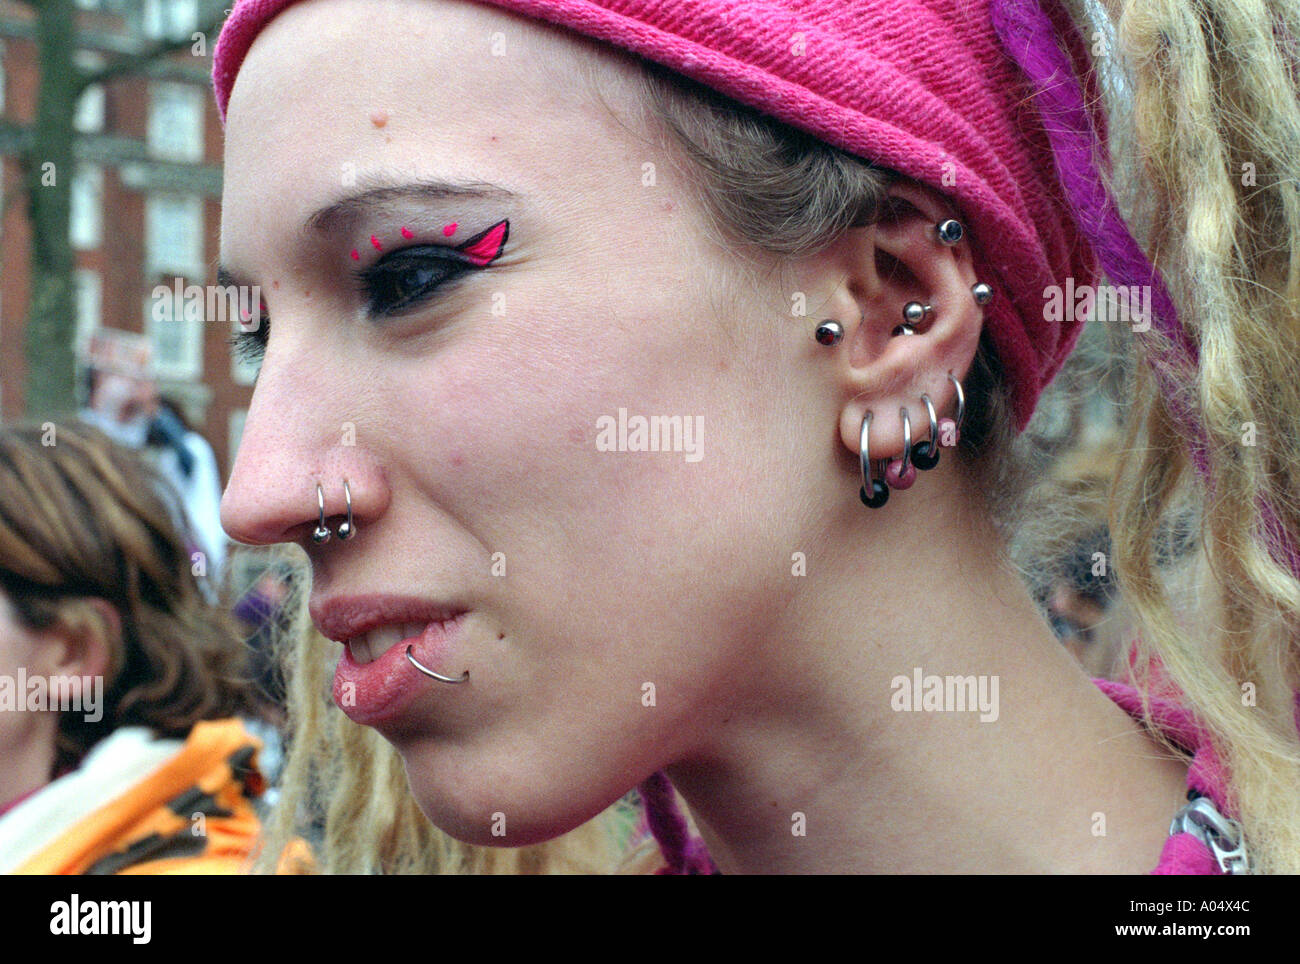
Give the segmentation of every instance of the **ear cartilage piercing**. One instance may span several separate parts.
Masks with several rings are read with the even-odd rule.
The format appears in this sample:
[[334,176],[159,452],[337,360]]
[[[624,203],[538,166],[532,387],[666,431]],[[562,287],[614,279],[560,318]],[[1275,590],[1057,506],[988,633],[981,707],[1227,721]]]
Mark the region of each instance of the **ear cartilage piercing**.
[[952,219],[947,219],[937,224],[936,229],[939,241],[946,245],[955,245],[963,238],[964,229],[961,223]]
[[318,481],[316,485],[318,497],[318,502],[320,517],[318,525],[312,534],[312,540],[319,544],[327,542],[331,535],[331,531],[325,524],[323,489]]
[[933,403],[927,394],[922,394],[921,399],[926,408],[929,422],[929,435],[928,439],[917,444],[912,456],[912,460],[917,470],[926,471],[934,468],[939,462],[939,448],[940,426]]
[[891,334],[894,336],[911,335],[917,334],[915,330],[911,325],[905,323],[899,325],[894,328]]
[[352,512],[352,505],[348,481],[345,477],[344,482],[345,496],[347,508],[347,520],[340,524],[337,530],[337,535],[340,540],[346,540],[352,538],[355,534],[356,530],[353,523]]
[[879,508],[887,502],[889,495],[889,488],[883,479],[873,479],[869,456],[869,425],[873,414],[868,410],[864,415],[860,432],[860,458],[863,482],[860,492],[860,499],[868,508]]
[[930,304],[924,304],[914,301],[906,303],[902,311],[904,322],[914,324],[921,322],[927,314],[931,313],[934,310]]
[[468,680],[469,676],[469,671],[465,670],[459,678],[448,677],[440,674],[424,666],[416,660],[413,654],[413,647],[408,645],[406,652],[406,656],[409,662],[420,672],[436,680],[453,684],[462,683]]
[[831,347],[836,345],[842,340],[844,333],[843,326],[835,320],[828,319],[821,322],[817,327],[814,333],[815,340],[821,345]]
[[982,306],[987,304],[992,300],[994,292],[991,286],[983,282],[979,282],[972,286],[971,291],[976,303]]

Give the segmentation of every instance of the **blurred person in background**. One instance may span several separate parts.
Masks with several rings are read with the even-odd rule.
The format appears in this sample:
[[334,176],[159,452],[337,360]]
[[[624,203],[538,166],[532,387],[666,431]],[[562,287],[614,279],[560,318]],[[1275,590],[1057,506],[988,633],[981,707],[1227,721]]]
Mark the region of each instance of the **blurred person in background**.
[[1099,572],[1098,552],[1110,559],[1111,547],[1108,531],[1103,526],[1080,539],[1063,561],[1065,571],[1052,587],[1045,604],[1049,619],[1065,647],[1093,677],[1114,678],[1114,660],[1124,643],[1119,620],[1109,611],[1118,594],[1114,581]]
[[202,566],[211,581],[201,583],[203,591],[218,583],[226,555],[227,538],[220,525],[219,510],[221,479],[214,452],[205,438],[191,427],[177,403],[160,395],[152,366],[152,345],[146,337],[134,332],[103,328],[97,330],[79,352],[86,403],[78,413],[81,420],[103,431],[111,439],[131,449],[142,451],[153,463],[168,486],[164,490],[168,510],[186,542],[188,554],[203,552]]
[[219,509],[222,487],[220,473],[212,447],[203,435],[191,427],[177,403],[164,396],[158,396],[154,417],[149,422],[146,441],[160,471],[176,489],[185,511],[186,521],[197,544],[206,555],[208,574],[218,582],[225,565],[227,537],[220,524]]
[[1044,479],[1027,496],[1030,508],[1018,537],[1033,550],[1021,554],[1025,577],[1051,625],[1064,646],[1093,678],[1115,679],[1117,657],[1132,645],[1135,634],[1131,611],[1124,604],[1113,568],[1113,554],[1108,525],[1109,489],[1118,465],[1118,428],[1097,439],[1074,445],[1053,462]]
[[[242,675],[243,642],[231,615],[207,602],[192,571],[190,556],[161,497],[158,475],[134,453],[90,426],[47,423],[48,428],[0,426],[0,872],[68,874],[233,873],[245,866],[261,829],[253,804],[265,784],[258,765],[259,745],[237,718],[252,711],[251,689]],[[79,701],[54,704],[55,680],[74,680]]]

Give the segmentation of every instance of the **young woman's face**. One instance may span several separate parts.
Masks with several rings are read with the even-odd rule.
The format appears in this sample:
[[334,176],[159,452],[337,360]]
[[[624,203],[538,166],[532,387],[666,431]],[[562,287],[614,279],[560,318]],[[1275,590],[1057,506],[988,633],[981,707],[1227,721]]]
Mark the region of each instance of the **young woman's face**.
[[[352,718],[376,727],[403,755],[415,794],[433,821],[462,840],[515,845],[557,835],[594,815],[651,772],[671,762],[711,759],[732,715],[751,712],[779,650],[779,619],[795,593],[792,554],[807,551],[817,514],[816,481],[832,470],[835,410],[828,399],[810,404],[783,373],[820,350],[809,337],[815,321],[790,318],[790,293],[732,283],[732,257],[710,243],[669,151],[619,123],[576,78],[581,49],[565,34],[484,5],[454,0],[314,0],[289,7],[254,42],[228,105],[221,262],[233,281],[260,287],[270,325],[266,351],[221,513],[227,531],[245,543],[301,542],[313,558],[313,613],[330,600],[381,593],[413,597],[466,612],[453,635],[415,647],[434,670],[471,679],[456,686],[420,676],[396,649],[368,669],[342,673],[334,696]],[[317,478],[337,525],[348,478],[358,536],[315,546]],[[429,188],[440,180],[496,193],[478,197]],[[643,419],[645,448],[659,435],[673,451],[636,451]],[[625,78],[627,67],[611,59],[603,76]],[[619,86],[608,100],[631,110]]]

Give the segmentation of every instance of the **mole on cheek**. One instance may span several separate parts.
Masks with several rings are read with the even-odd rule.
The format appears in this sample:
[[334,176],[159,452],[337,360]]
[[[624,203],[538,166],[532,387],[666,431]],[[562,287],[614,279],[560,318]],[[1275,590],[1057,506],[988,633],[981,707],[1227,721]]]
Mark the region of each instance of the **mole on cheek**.
[[374,127],[381,128],[385,126],[389,118],[388,112],[381,110],[377,110],[371,113],[370,120]]

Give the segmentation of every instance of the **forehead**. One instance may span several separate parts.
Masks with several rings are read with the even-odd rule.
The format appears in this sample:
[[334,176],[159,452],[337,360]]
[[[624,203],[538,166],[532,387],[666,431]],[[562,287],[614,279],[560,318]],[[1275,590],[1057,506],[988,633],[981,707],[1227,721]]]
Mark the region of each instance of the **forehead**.
[[226,125],[223,242],[229,228],[277,220],[301,224],[316,208],[337,198],[350,175],[363,176],[370,170],[399,170],[414,175],[505,183],[524,192],[579,165],[592,138],[617,136],[617,130],[585,80],[594,63],[606,100],[613,104],[631,71],[630,61],[564,30],[470,0],[307,0],[289,6],[264,29],[250,47],[231,92]]

